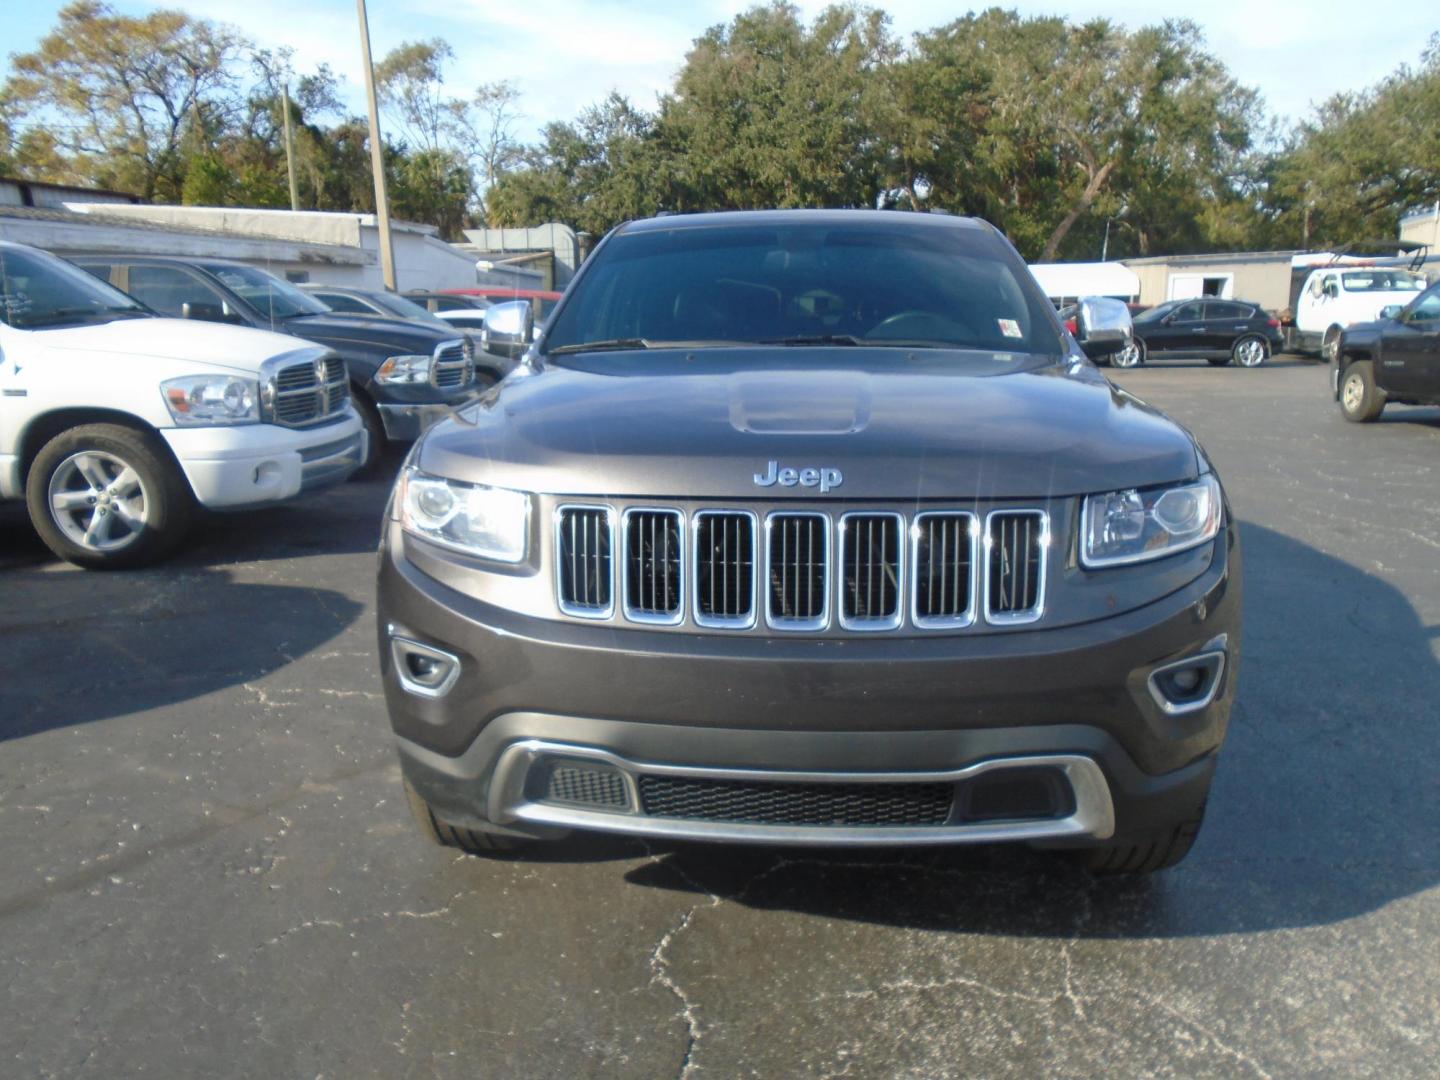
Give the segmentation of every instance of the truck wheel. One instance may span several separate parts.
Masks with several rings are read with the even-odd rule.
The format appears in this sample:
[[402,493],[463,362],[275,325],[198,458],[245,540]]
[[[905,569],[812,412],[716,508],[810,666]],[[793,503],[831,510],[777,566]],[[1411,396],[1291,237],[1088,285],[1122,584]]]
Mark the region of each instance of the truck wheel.
[[385,430],[377,409],[368,397],[352,388],[352,403],[363,424],[367,436],[368,454],[364,464],[351,475],[351,480],[367,480],[376,477],[387,443]]
[[1347,420],[1359,423],[1372,422],[1380,416],[1385,406],[1384,395],[1375,384],[1373,366],[1369,361],[1355,361],[1345,369],[1340,386],[1340,404],[1342,413]]
[[1333,325],[1326,330],[1322,340],[1320,355],[1322,360],[1327,363],[1335,363],[1337,359],[1342,328],[1337,325]]
[[1135,338],[1123,349],[1113,354],[1112,362],[1115,367],[1128,369],[1140,366],[1146,361],[1146,346],[1141,339]]
[[1149,835],[1127,838],[1125,842],[1106,845],[1077,852],[1083,866],[1094,875],[1146,874],[1173,867],[1182,861],[1190,851],[1202,825],[1204,806],[1196,818],[1169,829],[1159,830]]
[[449,825],[437,818],[428,803],[415,789],[408,778],[402,778],[408,803],[421,833],[432,843],[446,847],[452,847],[473,855],[493,855],[516,851],[526,846],[528,842],[520,838],[477,830],[458,828]]
[[115,424],[92,424],[73,428],[54,437],[43,447],[28,470],[26,494],[29,515],[42,540],[58,556],[77,565],[97,569],[135,567],[155,562],[169,552],[186,534],[193,518],[194,497],[186,479],[157,436]]
[[1257,335],[1251,335],[1242,338],[1235,342],[1231,351],[1231,357],[1239,366],[1249,368],[1261,366],[1269,356],[1269,347],[1264,338]]

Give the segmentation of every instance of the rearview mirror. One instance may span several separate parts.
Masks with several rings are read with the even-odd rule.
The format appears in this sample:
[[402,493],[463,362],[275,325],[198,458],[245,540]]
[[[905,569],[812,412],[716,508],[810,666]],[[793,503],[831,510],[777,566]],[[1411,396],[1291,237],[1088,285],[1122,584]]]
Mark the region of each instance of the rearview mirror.
[[533,310],[528,300],[494,304],[484,310],[481,344],[483,351],[511,358],[517,358],[525,352],[533,339],[534,333]]
[[1076,338],[1082,350],[1092,359],[1121,351],[1130,344],[1132,337],[1132,322],[1128,307],[1121,301],[1103,297],[1086,297],[1080,301],[1076,315],[1078,332]]

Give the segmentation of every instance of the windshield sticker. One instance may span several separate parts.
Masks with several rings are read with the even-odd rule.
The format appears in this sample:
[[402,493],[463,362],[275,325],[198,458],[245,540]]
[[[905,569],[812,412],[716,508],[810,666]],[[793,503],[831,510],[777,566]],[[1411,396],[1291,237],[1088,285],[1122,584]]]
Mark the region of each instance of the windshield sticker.
[[998,325],[1001,332],[1004,336],[1014,338],[1021,338],[1023,334],[1019,324],[1016,320],[1002,318],[997,320]]

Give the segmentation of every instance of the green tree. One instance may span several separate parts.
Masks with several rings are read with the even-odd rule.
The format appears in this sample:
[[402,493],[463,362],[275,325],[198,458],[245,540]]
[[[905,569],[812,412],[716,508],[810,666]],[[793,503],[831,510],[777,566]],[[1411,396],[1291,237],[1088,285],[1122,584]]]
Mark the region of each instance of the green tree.
[[5,92],[27,119],[39,118],[70,174],[86,176],[103,185],[131,189],[147,197],[178,200],[184,183],[187,156],[204,148],[184,146],[189,128],[199,132],[224,119],[235,80],[234,69],[245,43],[233,31],[174,10],[160,9],[142,17],[125,16],[97,0],[78,0],[61,9],[58,23],[33,52],[15,55]]

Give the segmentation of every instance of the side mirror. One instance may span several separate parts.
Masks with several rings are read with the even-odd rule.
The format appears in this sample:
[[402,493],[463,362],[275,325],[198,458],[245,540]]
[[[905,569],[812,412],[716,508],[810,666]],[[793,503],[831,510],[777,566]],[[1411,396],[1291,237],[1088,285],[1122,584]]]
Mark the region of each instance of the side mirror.
[[481,346],[484,351],[511,358],[518,358],[527,350],[534,337],[534,323],[532,306],[528,300],[495,304],[484,310],[481,337]]
[[1121,351],[1131,343],[1133,333],[1131,316],[1125,303],[1105,297],[1086,297],[1080,301],[1076,315],[1078,332],[1076,338],[1082,350],[1092,359]]
[[181,318],[207,321],[224,322],[233,321],[233,314],[227,304],[200,303],[184,302],[181,307]]
[[1326,282],[1323,288],[1324,295],[1330,298],[1334,298],[1338,297],[1339,289],[1337,282]]
[[1404,308],[1403,305],[1393,304],[1382,308],[1379,313],[1379,318],[1383,320],[1398,320]]

